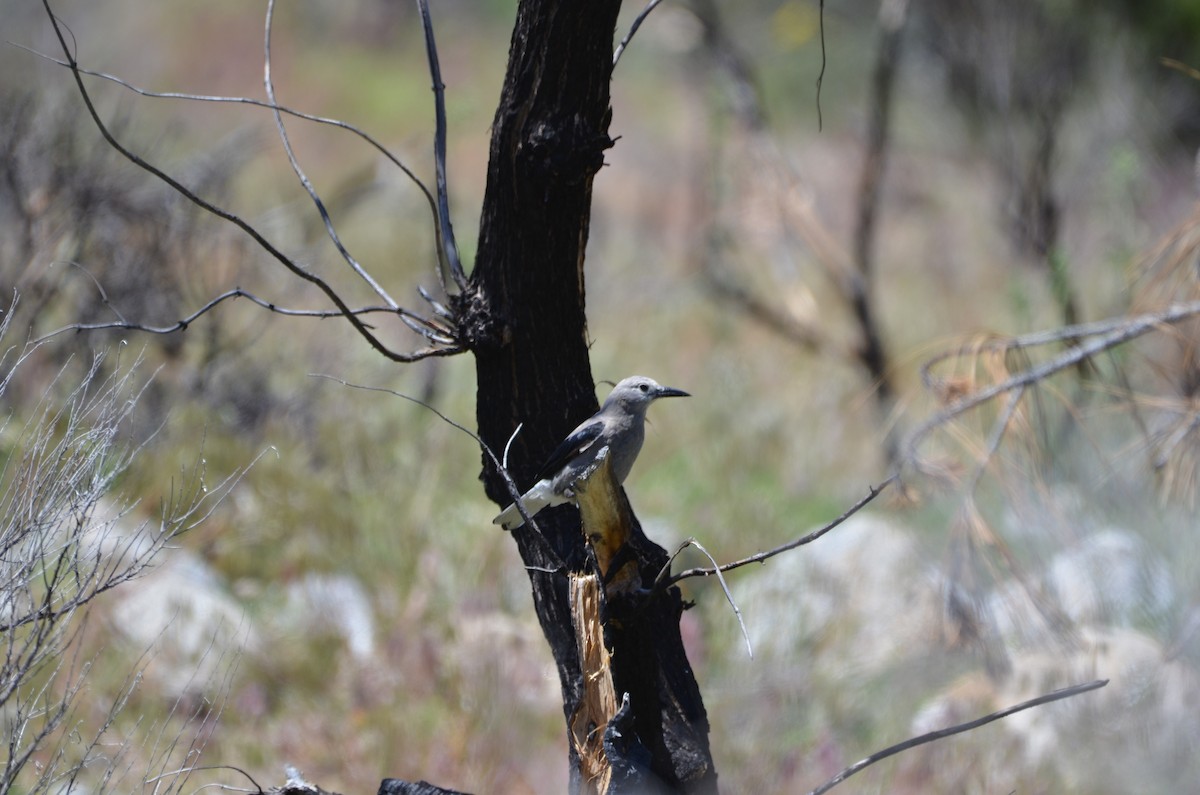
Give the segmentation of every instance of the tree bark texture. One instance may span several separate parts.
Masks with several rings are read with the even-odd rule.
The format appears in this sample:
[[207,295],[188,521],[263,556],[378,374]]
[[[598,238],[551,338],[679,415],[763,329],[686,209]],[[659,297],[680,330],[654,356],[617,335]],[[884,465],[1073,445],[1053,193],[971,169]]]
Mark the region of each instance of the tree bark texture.
[[[588,236],[593,180],[609,147],[609,85],[619,0],[568,3],[563,0],[521,0],[511,45],[508,67],[493,128],[477,258],[469,287],[456,309],[476,362],[478,431],[484,442],[500,456],[519,422],[523,427],[510,446],[507,467],[520,488],[527,488],[544,459],[575,426],[598,409],[590,367],[585,310],[584,257]],[[653,595],[609,600],[610,614],[622,616],[622,630],[609,632],[618,693],[630,693],[630,704],[621,726],[629,726],[611,747],[631,749],[628,759],[610,761],[633,764],[641,772],[622,780],[668,791],[715,791],[716,776],[708,749],[708,720],[679,636],[680,594],[673,589]],[[583,684],[571,616],[566,572],[593,568],[575,507],[564,506],[543,511],[536,518],[545,540],[527,527],[512,532],[531,580],[535,609],[557,664],[568,726],[582,700]],[[639,529],[630,550],[649,585],[667,556],[644,537]],[[502,478],[485,455],[482,478],[489,498],[502,506],[512,501]],[[572,748],[570,791],[581,789],[578,759]]]

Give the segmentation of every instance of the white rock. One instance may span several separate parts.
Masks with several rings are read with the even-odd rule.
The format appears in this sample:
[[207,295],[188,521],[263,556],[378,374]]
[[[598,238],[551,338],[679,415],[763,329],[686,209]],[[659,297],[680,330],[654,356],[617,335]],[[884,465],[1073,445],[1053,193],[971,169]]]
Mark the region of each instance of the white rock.
[[295,627],[332,633],[342,638],[350,654],[359,662],[369,660],[375,652],[375,614],[369,597],[365,589],[357,579],[344,575],[309,574],[297,582],[290,584],[287,590],[287,622]]
[[164,553],[164,561],[149,574],[118,589],[110,613],[114,627],[135,649],[149,649],[148,672],[164,691],[174,696],[201,692],[209,687],[235,658],[251,646],[251,623],[236,600],[226,593],[220,578],[202,559],[187,550],[173,549]]
[[837,676],[874,674],[903,659],[926,653],[940,632],[942,596],[941,580],[908,530],[877,516],[857,515],[811,544],[773,559],[742,584],[734,585],[734,596],[744,616],[756,656],[770,663],[795,659],[797,650],[809,646],[818,655],[806,660]]
[[1057,596],[1063,609],[1069,617],[1081,624],[1131,626],[1141,619],[1160,620],[1171,608],[1176,597],[1175,585],[1169,569],[1141,539],[1130,533],[1110,528],[1086,537],[1073,547],[1056,556],[1047,570],[1046,584]]

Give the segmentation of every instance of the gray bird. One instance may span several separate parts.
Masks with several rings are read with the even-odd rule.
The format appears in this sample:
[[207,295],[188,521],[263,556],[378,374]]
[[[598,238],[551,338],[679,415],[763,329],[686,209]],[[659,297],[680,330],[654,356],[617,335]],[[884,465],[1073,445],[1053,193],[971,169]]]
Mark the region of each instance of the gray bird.
[[[551,455],[537,476],[538,482],[522,496],[522,501],[529,516],[533,516],[545,507],[573,501],[577,482],[590,476],[605,456],[611,459],[611,470],[618,483],[624,483],[643,444],[645,415],[650,404],[658,398],[688,396],[686,391],[662,386],[646,376],[631,376],[617,383],[599,411],[572,431]],[[508,531],[520,526],[525,522],[515,502],[502,512],[492,521]]]

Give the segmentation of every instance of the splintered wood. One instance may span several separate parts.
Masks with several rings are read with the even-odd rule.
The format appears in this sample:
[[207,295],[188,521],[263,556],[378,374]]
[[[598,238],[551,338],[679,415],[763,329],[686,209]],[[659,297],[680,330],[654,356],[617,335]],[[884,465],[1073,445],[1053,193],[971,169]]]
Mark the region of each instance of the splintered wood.
[[616,571],[610,570],[621,550],[630,539],[632,522],[627,504],[611,471],[611,460],[606,455],[601,457],[595,469],[575,486],[575,498],[581,514],[583,531],[594,552],[598,568],[604,578],[607,594],[626,591],[637,586],[639,577],[636,559],[632,557]]
[[580,663],[583,671],[584,697],[571,722],[571,735],[578,755],[587,793],[601,794],[608,791],[612,772],[603,747],[604,733],[608,722],[616,712],[618,707],[611,674],[609,652],[605,646],[601,621],[601,598],[598,578],[594,575],[571,574],[569,582],[570,597]]

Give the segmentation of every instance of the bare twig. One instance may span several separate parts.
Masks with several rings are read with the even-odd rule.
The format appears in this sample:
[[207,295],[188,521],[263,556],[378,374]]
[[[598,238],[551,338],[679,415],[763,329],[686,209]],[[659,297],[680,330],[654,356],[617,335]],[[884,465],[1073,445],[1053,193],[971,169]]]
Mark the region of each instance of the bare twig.
[[1188,422],[1181,422],[1164,442],[1154,459],[1153,466],[1157,469],[1162,469],[1166,467],[1175,449],[1189,436],[1200,429],[1200,414],[1194,414]]
[[[104,756],[103,779],[121,775],[109,732],[141,676],[132,672],[93,731],[71,717],[95,659],[84,658],[80,644],[90,606],[100,596],[142,575],[177,537],[208,517],[246,472],[243,468],[211,487],[203,482],[202,463],[191,470],[186,484],[162,504],[159,522],[133,526],[127,520],[136,503],[125,503],[110,511],[102,506],[145,445],[122,446],[122,432],[146,386],[135,386],[133,370],[118,363],[113,376],[100,380],[102,356],[96,356],[82,381],[60,402],[50,396],[66,369],[52,380],[41,403],[22,429],[11,429],[10,452],[0,469],[0,612],[0,705],[9,728],[0,760],[0,791],[9,792],[24,777],[25,790],[33,793],[72,788],[86,765]],[[18,368],[38,342],[30,344],[9,367]],[[12,368],[0,380],[0,392],[11,382]],[[10,311],[0,325],[1,334],[12,315]],[[34,762],[38,772],[28,775]]]
[[818,131],[821,132],[823,128],[823,118],[820,100],[821,98],[821,91],[827,63],[824,21],[824,10],[825,0],[820,0],[819,5],[819,35],[821,50],[821,66],[815,83],[816,89],[816,107],[818,118]]
[[383,288],[350,253],[338,235],[323,201],[297,160],[277,104],[271,70],[271,37],[275,0],[268,0],[264,28],[264,86],[272,111],[279,137],[289,162],[296,176],[312,200],[322,220],[328,236],[341,256],[358,276],[363,279],[386,304],[393,309],[398,309],[398,305]]
[[[1135,339],[1151,331],[1179,323],[1200,314],[1200,301],[1170,305],[1162,311],[1131,317],[1116,318],[1096,323],[1072,325],[1046,332],[989,343],[986,347],[1005,349],[1017,349],[1047,344],[1056,341],[1075,339],[1080,343],[1047,361],[1019,372],[1004,380],[955,400],[918,427],[908,438],[903,448],[905,461],[915,461],[917,448],[927,435],[940,426],[1004,393],[1036,384],[1054,374],[1105,351]],[[966,351],[943,354],[922,367],[922,376],[928,386],[932,383],[931,365]]]
[[909,749],[915,747],[974,729],[1024,710],[1061,700],[1104,687],[1110,680],[1098,680],[1065,688],[1020,703],[977,719],[914,737],[875,753],[850,766],[819,787],[811,791],[808,795],[821,795],[848,778],[875,763]]
[[[871,95],[866,146],[859,178],[853,246],[856,273],[844,282],[846,297],[858,326],[861,342],[855,354],[876,386],[875,395],[881,415],[885,418],[892,413],[895,399],[887,352],[880,329],[877,307],[871,297],[876,266],[877,231],[883,180],[886,172],[893,107],[893,96],[901,55],[908,0],[882,0],[879,11],[880,34],[871,84]],[[889,463],[895,463],[898,452],[895,433],[892,429],[885,438],[885,449]]]
[[708,558],[713,563],[713,571],[717,577],[726,598],[734,612],[745,641],[749,657],[753,660],[753,651],[750,639],[744,623],[742,614],[733,597],[719,565],[713,556],[694,538],[689,538],[678,547],[671,557],[671,561],[688,547],[693,546]]
[[[371,347],[391,361],[410,362],[438,355],[451,355],[464,349],[457,345],[448,345],[444,348],[425,349],[409,353],[395,351],[381,341],[331,285],[322,278],[302,267],[272,244],[253,226],[238,215],[206,200],[189,189],[176,179],[131,151],[118,141],[101,118],[84,83],[78,64],[66,39],[62,24],[51,8],[49,0],[43,0],[44,7],[66,60],[66,66],[71,70],[78,91],[93,122],[107,143],[130,162],[154,176],[185,198],[211,214],[236,226],[291,273],[317,287],[337,309],[339,313]],[[418,326],[427,322],[412,314],[400,316],[407,323],[415,318]],[[444,329],[435,326],[437,334],[444,334]]]
[[[283,307],[240,288],[235,288],[217,296],[189,315],[169,325],[158,326],[128,321],[113,307],[109,304],[106,297],[104,301],[120,320],[109,322],[72,324],[48,333],[34,341],[39,343],[67,332],[77,332],[110,329],[136,330],[154,334],[168,334],[185,330],[198,318],[230,299],[243,298],[273,313],[296,317],[329,318],[343,317],[345,313],[335,310],[320,310],[298,309]],[[351,313],[358,315],[377,313],[397,314],[391,307],[376,306],[351,309]]]
[[[92,282],[100,296],[102,302],[122,323],[127,322],[125,318],[116,307],[112,304],[106,291],[97,277],[93,274],[82,264],[74,261],[71,261],[67,263],[84,274]],[[52,267],[56,263],[50,263]]]
[[507,469],[508,462],[508,458],[511,446],[523,428],[523,423],[518,423],[517,427],[516,427],[506,443],[502,458],[502,466]]
[[705,260],[703,274],[708,286],[716,298],[726,301],[742,312],[749,318],[792,343],[812,352],[820,352],[831,344],[822,327],[790,312],[779,303],[767,300],[748,287],[722,274],[711,260]]
[[687,578],[717,575],[753,563],[761,563],[779,554],[813,542],[842,523],[872,501],[899,477],[893,474],[877,486],[870,487],[868,494],[837,518],[820,528],[804,536],[782,545],[733,562],[710,568],[692,568],[675,575],[670,575],[670,561],[665,565],[656,578],[655,588],[669,586]]
[[[559,573],[566,570],[565,565],[541,532],[523,504],[521,498],[521,493],[511,475],[488,445],[473,431],[445,415],[427,402],[392,389],[352,383],[336,377],[324,374],[309,374],[313,377],[329,380],[347,387],[360,390],[389,394],[420,406],[430,411],[443,421],[472,438],[491,460],[504,480],[507,489],[527,527],[532,530],[531,536],[541,540],[537,542],[547,557],[557,568],[550,573]],[[544,570],[537,567],[526,567],[532,570]]]
[[442,81],[433,29],[427,0],[416,0],[422,21],[433,92],[435,97],[435,134],[434,147],[436,179],[439,252],[444,260],[458,289],[464,292],[467,288],[467,282],[460,258],[450,217],[446,168],[446,140],[447,128],[444,93],[445,87]]
[[[289,107],[247,97],[196,94],[181,92],[158,92],[139,87],[116,75],[84,68],[76,64],[75,70],[82,74],[112,82],[146,98],[174,99],[210,103],[243,104],[267,109],[319,124],[337,127],[356,136],[369,145],[404,173],[422,193],[430,209],[432,220],[437,224],[437,209],[434,197],[422,180],[400,159],[375,138],[357,126],[338,119],[325,117],[296,110]],[[19,44],[10,42],[14,46],[38,57],[67,68],[71,68],[71,63]]]
[[971,478],[969,487],[965,490],[965,494],[969,497],[978,485],[990,461],[997,451],[1024,395],[1025,387],[1019,387],[1009,395],[1004,408],[999,417],[995,420],[987,445],[976,466]]
[[232,765],[204,765],[200,766],[192,766],[162,773],[151,778],[146,779],[145,784],[153,784],[162,779],[178,776],[182,774],[203,771],[232,771],[240,774],[250,781],[254,786],[255,790],[237,790],[235,791],[254,792],[261,793],[265,792],[254,778],[242,768]]
[[1175,59],[1167,57],[1159,57],[1159,64],[1179,72],[1195,80],[1200,80],[1200,71],[1195,68]]
[[663,0],[650,0],[644,8],[633,21],[628,31],[615,50],[613,56],[612,65],[615,68],[622,54],[638,30],[645,20]]

